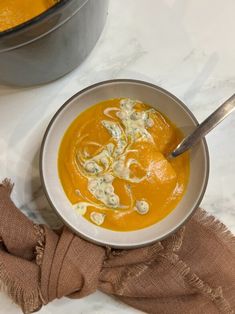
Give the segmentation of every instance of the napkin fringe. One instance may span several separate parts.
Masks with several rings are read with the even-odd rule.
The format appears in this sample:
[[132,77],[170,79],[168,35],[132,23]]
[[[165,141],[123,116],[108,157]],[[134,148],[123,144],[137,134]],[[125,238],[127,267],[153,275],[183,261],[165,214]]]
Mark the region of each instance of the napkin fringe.
[[194,273],[193,273],[188,265],[180,259],[178,255],[174,253],[168,253],[162,254],[160,253],[161,256],[173,265],[176,271],[177,272],[181,275],[185,282],[187,284],[194,288],[200,293],[209,298],[214,304],[219,311],[220,313],[227,314],[233,314],[234,312],[231,307],[228,301],[224,298],[222,288],[218,287],[214,289],[210,287],[207,283],[202,280]]
[[0,264],[0,290],[1,292],[5,292],[13,301],[15,303],[21,307],[23,312],[26,314],[28,314],[40,309],[40,308],[42,308],[37,306],[42,303],[40,303],[38,290],[31,291],[30,294],[28,291],[26,292],[13,280],[9,277],[7,270],[4,267],[4,265]]
[[[189,266],[181,260],[177,254],[176,254],[173,249],[173,253],[160,253],[161,256],[169,261],[175,268],[178,273],[182,276],[185,281],[185,283],[196,289],[200,293],[208,297],[216,306],[220,313],[229,314],[233,314],[234,312],[229,303],[224,297],[223,294],[222,287],[212,288],[205,282],[199,278],[196,274],[192,272]],[[202,210],[196,212],[194,216],[198,223],[206,227],[207,231],[211,232],[215,236],[216,236],[219,242],[222,242],[222,244],[226,244],[226,246],[234,255],[235,251],[235,236],[228,230],[226,226],[217,219],[206,212],[207,211]]]
[[[184,279],[185,283],[196,289],[200,293],[208,297],[216,306],[220,313],[229,314],[233,314],[234,312],[229,303],[224,297],[223,294],[222,287],[212,288],[205,282],[199,278],[196,274],[192,272],[189,266],[179,258],[175,251],[178,251],[173,249],[173,253],[169,252],[161,253],[160,251],[159,255],[163,258],[166,259],[173,265],[175,269]],[[194,216],[198,223],[205,227],[207,231],[212,233],[214,237],[215,235],[220,243],[222,241],[222,245],[226,244],[226,246],[234,255],[235,251],[235,236],[228,230],[226,226],[217,219],[209,214],[205,210],[201,210],[196,212]]]
[[11,181],[10,179],[6,178],[1,182],[3,183],[0,183],[0,186],[3,186],[8,193],[10,195],[13,189],[14,185]]
[[[13,279],[9,275],[7,270],[0,260],[0,291],[6,293],[13,301],[15,303],[21,307],[23,312],[27,314],[31,313],[40,309],[39,304],[41,304],[40,293],[39,289],[35,289],[31,291],[26,291],[20,286],[18,282]],[[43,256],[43,239],[44,241],[43,227],[35,225],[36,232],[38,235],[38,245],[36,248],[36,257],[39,265],[39,259],[41,263]],[[1,183],[0,181],[0,187],[3,187],[6,193],[10,196],[14,186],[10,179],[5,178]],[[0,239],[1,242],[1,236]]]
[[35,251],[36,261],[37,265],[41,266],[42,264],[43,257],[44,253],[45,245],[45,232],[43,227],[39,225],[34,224],[34,226],[35,232],[38,238],[36,248],[35,246]]
[[206,227],[207,231],[213,233],[213,236],[217,237],[218,241],[221,242],[225,243],[227,248],[234,254],[235,254],[235,237],[231,232],[223,223],[213,216],[209,214],[204,210],[203,209],[196,211],[196,212],[194,216],[199,223]]

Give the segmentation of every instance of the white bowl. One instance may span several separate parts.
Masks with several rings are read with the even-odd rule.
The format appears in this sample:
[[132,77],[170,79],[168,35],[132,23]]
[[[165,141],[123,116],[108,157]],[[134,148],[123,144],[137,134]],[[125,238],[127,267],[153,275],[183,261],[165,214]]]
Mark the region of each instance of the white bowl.
[[209,156],[206,141],[204,140],[197,144],[192,150],[190,154],[190,174],[188,186],[185,195],[174,210],[164,219],[149,227],[135,231],[121,232],[113,231],[94,225],[81,216],[78,216],[73,209],[69,200],[64,191],[59,178],[57,164],[59,146],[62,138],[65,132],[72,122],[78,115],[89,107],[104,100],[123,97],[137,99],[149,104],[164,114],[180,128],[185,135],[189,134],[195,127],[198,123],[196,119],[188,108],[178,99],[168,92],[154,85],[145,82],[133,80],[110,80],[93,85],[79,92],[67,101],[57,112],[52,119],[45,133],[41,148],[40,165],[41,180],[48,200],[67,226],[80,236],[95,243],[116,248],[131,248],[144,246],[158,240],[165,238],[182,226],[197,208],[202,200],[207,185],[209,172]]

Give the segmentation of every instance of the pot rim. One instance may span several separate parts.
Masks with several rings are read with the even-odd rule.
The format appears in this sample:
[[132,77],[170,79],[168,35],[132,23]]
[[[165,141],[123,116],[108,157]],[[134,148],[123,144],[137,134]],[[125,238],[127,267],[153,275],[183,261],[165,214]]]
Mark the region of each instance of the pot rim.
[[[50,33],[62,25],[74,16],[89,0],[60,0],[60,1],[45,11],[29,20],[22,23],[4,31],[0,33],[0,53],[15,49],[25,45],[33,42]],[[53,26],[48,28],[48,30],[44,31],[40,31],[34,36],[32,31],[31,33],[32,39],[28,35],[25,41],[23,38],[18,44],[17,40],[15,45],[13,44],[8,46],[7,41],[10,40],[14,41],[14,38],[18,38],[27,31],[30,31],[30,27],[37,29],[36,28],[44,21],[48,20],[55,14],[59,14],[59,18],[61,16],[60,12],[75,1],[80,1],[77,9],[72,8],[71,12],[68,13],[68,16],[63,19]],[[5,44],[1,49],[1,40],[2,42],[6,41],[6,46]]]

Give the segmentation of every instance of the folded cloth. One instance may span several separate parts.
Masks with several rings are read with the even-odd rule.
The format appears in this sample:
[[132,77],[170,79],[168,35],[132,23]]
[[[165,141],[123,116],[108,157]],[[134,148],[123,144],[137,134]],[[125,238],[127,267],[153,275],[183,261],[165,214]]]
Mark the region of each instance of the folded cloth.
[[235,307],[235,239],[223,224],[199,209],[184,227],[166,239],[144,248],[129,250],[116,250],[95,245],[80,238],[66,227],[58,231],[54,231],[43,225],[37,225],[32,222],[18,210],[10,198],[12,186],[6,179],[0,186],[0,277],[1,285],[8,294],[22,309],[24,313],[30,313],[37,310],[54,299],[66,296],[73,298],[81,298],[99,290],[113,296],[138,309],[150,313],[172,314],[197,313],[210,314],[223,313],[234,313]]

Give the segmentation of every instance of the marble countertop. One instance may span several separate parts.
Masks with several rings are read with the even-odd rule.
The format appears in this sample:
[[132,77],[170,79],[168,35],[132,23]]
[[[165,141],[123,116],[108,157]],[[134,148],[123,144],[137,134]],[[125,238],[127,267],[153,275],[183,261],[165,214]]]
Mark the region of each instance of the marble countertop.
[[[9,177],[15,182],[13,198],[18,206],[33,220],[41,222],[48,221],[55,226],[59,223],[45,198],[40,183],[38,165],[40,143],[47,124],[54,113],[66,100],[76,92],[93,83],[111,78],[129,78],[145,80],[158,85],[168,90],[184,101],[200,121],[209,115],[218,105],[235,92],[235,47],[234,36],[235,22],[234,18],[235,4],[234,0],[223,1],[219,0],[147,0],[111,0],[108,19],[103,33],[96,47],[82,65],[64,78],[47,85],[30,88],[14,88],[0,85],[0,178]],[[211,161],[209,184],[201,206],[217,217],[235,233],[235,144],[235,114],[228,118],[207,136]],[[64,298],[53,302],[41,310],[40,314],[62,313],[79,314],[86,313],[137,313],[137,311],[124,305],[109,297],[98,292],[81,300],[71,300]],[[10,300],[7,296],[0,293],[0,313],[16,314],[22,312]]]

